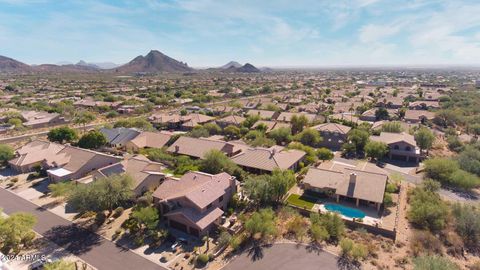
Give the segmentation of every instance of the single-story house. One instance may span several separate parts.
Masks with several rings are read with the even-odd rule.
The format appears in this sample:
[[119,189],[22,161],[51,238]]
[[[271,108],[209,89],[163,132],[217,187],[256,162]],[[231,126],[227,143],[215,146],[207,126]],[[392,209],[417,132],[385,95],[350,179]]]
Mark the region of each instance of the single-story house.
[[245,118],[240,116],[234,115],[230,115],[216,120],[214,121],[222,128],[224,128],[230,125],[236,126],[238,127],[244,120],[245,122]]
[[238,181],[232,176],[226,173],[221,173],[213,175],[201,172],[188,172],[179,179],[171,178],[166,179],[155,191],[153,194],[154,201],[158,206],[163,217],[167,219],[169,227],[171,227],[198,237],[205,235],[219,224],[220,219],[227,207],[227,205],[231,198],[237,191]]
[[112,147],[122,147],[128,142],[137,137],[140,133],[140,131],[136,129],[132,128],[127,128],[122,127],[118,128],[101,128],[99,131],[103,134],[104,134],[107,140],[107,144]]
[[295,115],[298,117],[303,115],[304,116],[307,118],[309,123],[310,123],[314,122],[317,118],[317,116],[316,114],[304,113],[299,113],[285,112],[281,112],[279,116],[276,119],[277,121],[290,123],[293,116]]
[[168,146],[167,152],[174,154],[185,155],[195,158],[203,159],[205,154],[209,151],[214,149],[225,153],[225,155],[230,157],[241,153],[246,146],[230,142],[226,142],[221,140],[206,138],[196,138],[184,136],[180,136],[169,148]]
[[317,192],[324,192],[328,194],[332,194],[339,203],[341,198],[345,199],[354,200],[357,207],[361,204],[374,205],[378,211],[383,203],[385,189],[388,178],[389,177],[385,174],[363,171],[350,168],[346,168],[342,171],[329,170],[314,168],[310,168],[303,180],[303,185],[305,189]]
[[118,162],[93,171],[90,177],[77,180],[81,183],[87,183],[92,180],[95,180],[117,174],[120,175],[127,174],[133,179],[133,190],[136,196],[140,196],[147,191],[154,191],[162,182],[165,178],[165,175],[162,171],[166,168],[163,164],[151,161],[141,155],[134,156],[127,156],[122,160]]
[[173,133],[168,132],[164,131],[158,132],[153,132],[143,131],[137,136],[124,144],[127,151],[131,151],[136,152],[144,148],[161,148],[165,146],[173,136]]
[[268,119],[266,120],[275,119],[278,114],[277,112],[273,111],[263,110],[251,109],[245,114],[248,116],[258,116],[262,119]]
[[298,168],[298,164],[302,161],[306,154],[306,153],[300,150],[292,149],[287,149],[281,146],[273,146],[269,148],[258,147],[246,149],[241,153],[231,158],[233,162],[247,170],[254,172],[271,172],[276,169],[287,170],[295,170]]
[[118,162],[121,158],[85,149],[37,140],[35,140],[20,148],[16,152],[16,157],[9,161],[9,165],[16,171],[24,173],[33,171],[38,166],[46,170],[50,179],[55,182],[66,180],[75,180],[86,176],[95,170]]
[[404,121],[408,123],[425,123],[434,119],[435,115],[435,113],[425,110],[406,110],[404,118]]
[[285,127],[289,128],[291,127],[290,124],[286,123],[277,122],[273,121],[263,120],[259,120],[253,125],[251,129],[256,129],[258,126],[263,124],[264,125],[267,127],[266,132],[267,133],[268,133],[278,128]]

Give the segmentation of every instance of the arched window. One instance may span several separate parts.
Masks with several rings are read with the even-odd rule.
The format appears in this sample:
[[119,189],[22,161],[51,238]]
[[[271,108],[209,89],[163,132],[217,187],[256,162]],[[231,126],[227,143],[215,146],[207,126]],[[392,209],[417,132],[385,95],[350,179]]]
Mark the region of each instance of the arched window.
[[408,146],[404,149],[407,151],[411,151],[411,147],[409,146]]
[[399,148],[398,144],[397,146],[396,144],[394,147],[395,150],[398,150]]

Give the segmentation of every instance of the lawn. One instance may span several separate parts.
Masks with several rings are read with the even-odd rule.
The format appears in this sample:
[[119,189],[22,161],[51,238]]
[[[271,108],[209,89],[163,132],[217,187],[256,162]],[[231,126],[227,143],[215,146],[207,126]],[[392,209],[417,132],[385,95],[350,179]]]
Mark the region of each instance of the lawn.
[[291,205],[306,209],[311,210],[316,202],[316,199],[309,197],[308,197],[301,195],[296,194],[292,194],[287,198],[287,202]]

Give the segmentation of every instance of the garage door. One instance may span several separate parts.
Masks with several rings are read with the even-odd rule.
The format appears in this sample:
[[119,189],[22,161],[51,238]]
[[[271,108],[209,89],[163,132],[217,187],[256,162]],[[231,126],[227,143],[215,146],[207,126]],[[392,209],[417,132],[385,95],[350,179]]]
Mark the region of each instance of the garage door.
[[187,228],[188,227],[184,224],[177,222],[173,220],[169,220],[169,222],[171,227],[182,231],[188,233]]

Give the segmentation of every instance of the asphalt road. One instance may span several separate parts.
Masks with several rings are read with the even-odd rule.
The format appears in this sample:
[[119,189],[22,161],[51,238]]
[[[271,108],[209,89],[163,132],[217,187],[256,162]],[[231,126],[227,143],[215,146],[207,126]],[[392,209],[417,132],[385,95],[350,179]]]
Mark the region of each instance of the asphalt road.
[[259,250],[248,250],[241,254],[225,267],[222,270],[290,270],[294,269],[309,270],[335,270],[340,268],[337,262],[337,257],[329,253],[319,250],[313,250],[310,248],[302,245],[292,244],[276,244],[270,247],[266,247]]
[[58,245],[63,247],[71,253],[79,257],[89,264],[100,270],[120,270],[143,269],[141,270],[166,269],[142,257],[127,249],[122,248],[90,231],[78,227],[74,225],[69,221],[58,216],[0,187],[0,206],[6,214],[11,214],[18,211],[33,213],[37,218],[37,223],[34,230]]

